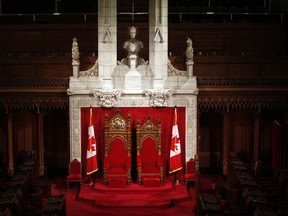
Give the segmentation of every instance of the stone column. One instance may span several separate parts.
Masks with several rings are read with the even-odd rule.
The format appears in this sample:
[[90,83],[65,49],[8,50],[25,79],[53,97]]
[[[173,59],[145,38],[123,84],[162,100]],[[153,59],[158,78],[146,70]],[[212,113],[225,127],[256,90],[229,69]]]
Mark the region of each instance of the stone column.
[[153,88],[156,89],[163,89],[165,80],[167,78],[168,68],[168,1],[164,0],[149,0],[149,64],[154,75],[154,79]]
[[99,78],[103,80],[103,89],[111,89],[113,88],[111,76],[117,64],[117,0],[98,0],[98,50]]

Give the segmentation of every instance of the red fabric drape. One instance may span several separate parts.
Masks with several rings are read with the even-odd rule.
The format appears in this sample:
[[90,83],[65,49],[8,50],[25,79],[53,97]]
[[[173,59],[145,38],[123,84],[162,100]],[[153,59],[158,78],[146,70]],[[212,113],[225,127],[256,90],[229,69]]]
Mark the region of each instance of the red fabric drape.
[[[116,113],[116,109],[119,109],[122,115],[127,118],[129,111],[130,113],[132,136],[132,176],[133,174],[133,168],[135,174],[137,160],[136,159],[136,128],[138,117],[141,122],[146,119],[148,114],[151,118],[151,120],[157,121],[160,116],[162,127],[162,154],[164,165],[164,177],[172,177],[168,174],[169,164],[169,159],[171,138],[172,128],[174,113],[174,107],[156,108],[147,107],[142,108],[126,107],[120,108],[114,108],[110,109],[100,108],[93,108],[93,119],[95,134],[97,145],[97,153],[98,159],[99,169],[96,175],[100,177],[103,173],[104,153],[104,134],[105,118],[106,112],[110,118]],[[81,108],[81,150],[84,173],[86,173],[86,152],[88,136],[87,132],[89,124],[89,107],[85,108]],[[181,145],[181,150],[182,161],[185,162],[185,132],[186,120],[185,107],[177,107],[178,115],[178,123],[179,133]]]
[[272,166],[274,169],[278,167],[287,167],[288,163],[287,159],[287,155],[288,135],[288,125],[280,124],[276,121],[274,121],[273,130],[272,150]]

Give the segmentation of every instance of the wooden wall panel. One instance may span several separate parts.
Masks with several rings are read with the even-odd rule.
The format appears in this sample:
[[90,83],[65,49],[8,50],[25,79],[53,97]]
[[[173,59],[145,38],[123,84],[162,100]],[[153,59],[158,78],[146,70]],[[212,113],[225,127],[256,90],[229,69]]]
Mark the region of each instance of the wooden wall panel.
[[11,37],[12,39],[11,32],[7,31],[2,31],[0,30],[1,31],[1,35],[0,46],[2,51],[0,51],[1,52],[9,52],[13,50],[12,48],[12,44]]
[[264,64],[266,63],[261,64],[261,76],[264,77],[287,77],[288,75],[288,61],[287,63],[283,63],[277,64],[278,63],[272,64]]
[[240,51],[252,52],[254,49],[254,30],[253,30],[249,28],[247,29],[233,29],[233,31],[226,29],[224,35],[225,33],[225,38],[223,46],[225,50],[230,51],[231,53],[235,52]]
[[223,119],[222,115],[213,113],[204,113],[200,115],[199,136],[199,152],[222,152],[223,148]]
[[20,78],[30,78],[34,77],[35,78],[39,77],[37,71],[37,67],[34,65],[29,64],[27,65],[20,65],[14,64],[16,65],[8,65],[6,66],[5,77],[7,78],[11,78],[15,79]]
[[62,111],[60,112],[53,112],[47,113],[44,117],[44,141],[45,157],[45,161],[48,167],[53,168],[63,168],[68,167],[69,159],[69,154],[70,150],[69,145],[69,115],[68,111]]
[[229,65],[227,64],[194,64],[194,75],[204,77],[225,77],[229,76]]
[[14,131],[13,132],[13,144],[15,149],[14,150],[14,157],[17,157],[20,151],[24,150],[27,151],[31,151],[33,146],[33,119],[33,114],[28,112],[20,112],[22,113],[17,113],[14,115],[13,124]]
[[270,32],[267,32],[267,29],[263,28],[264,29],[260,29],[254,32],[254,44],[255,50],[259,50],[259,52],[265,52],[273,54],[271,55],[280,54],[285,54],[285,46],[286,42],[285,34],[281,34],[281,32],[279,32],[279,29],[271,29]]
[[254,149],[254,141],[253,143],[254,137],[254,128],[253,123],[254,125],[253,119],[254,121],[253,113],[245,112],[236,112],[231,115],[232,125],[231,135],[233,142],[232,144],[235,148],[230,151],[234,151],[245,150],[253,155]]
[[37,68],[37,70],[39,74],[38,76],[42,78],[68,78],[73,75],[72,66],[68,64],[63,64],[49,65],[45,64],[47,65],[39,65]]
[[[206,169],[221,168],[223,164],[222,159],[222,153],[218,152],[199,152],[199,167],[202,168]],[[205,172],[204,169],[203,172]],[[211,170],[210,171],[211,173]]]
[[33,52],[40,51],[41,49],[42,41],[41,39],[42,33],[38,31],[32,30],[28,30],[30,31],[24,30],[26,31],[17,31],[12,33],[12,39],[11,37],[12,43],[12,50],[15,52],[22,52],[20,51],[29,52]]
[[229,76],[232,77],[256,77],[260,75],[260,73],[259,69],[260,65],[258,64],[247,64],[243,63],[245,64],[229,64]]

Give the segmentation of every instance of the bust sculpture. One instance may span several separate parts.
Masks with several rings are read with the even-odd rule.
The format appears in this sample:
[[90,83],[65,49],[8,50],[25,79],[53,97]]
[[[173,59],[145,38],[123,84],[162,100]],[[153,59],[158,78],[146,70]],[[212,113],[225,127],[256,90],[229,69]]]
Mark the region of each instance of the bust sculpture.
[[129,26],[130,39],[124,42],[123,47],[125,49],[126,49],[128,54],[127,55],[128,66],[131,68],[135,68],[138,66],[139,62],[138,63],[139,58],[138,53],[144,46],[141,40],[136,39],[136,32],[137,30],[135,26],[131,26],[130,28]]

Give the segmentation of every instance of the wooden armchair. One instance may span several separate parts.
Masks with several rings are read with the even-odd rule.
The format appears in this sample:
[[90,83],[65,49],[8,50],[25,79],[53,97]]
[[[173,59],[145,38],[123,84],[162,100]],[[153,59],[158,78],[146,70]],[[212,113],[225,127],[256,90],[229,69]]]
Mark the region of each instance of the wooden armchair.
[[69,186],[71,182],[74,183],[79,183],[81,187],[83,178],[82,175],[82,164],[79,160],[75,158],[69,164],[69,175],[68,175],[66,180],[67,182],[67,189],[69,189]]
[[122,186],[131,183],[131,134],[130,117],[130,113],[128,114],[128,118],[126,119],[121,115],[119,110],[117,110],[115,115],[109,119],[106,113],[105,126],[105,140],[104,171],[104,184],[115,187]]
[[139,118],[137,125],[137,161],[138,179],[138,183],[141,184],[146,180],[153,179],[157,181],[161,184],[163,180],[163,164],[161,152],[161,124],[159,118],[158,124],[153,123],[148,115],[148,117],[141,126]]

